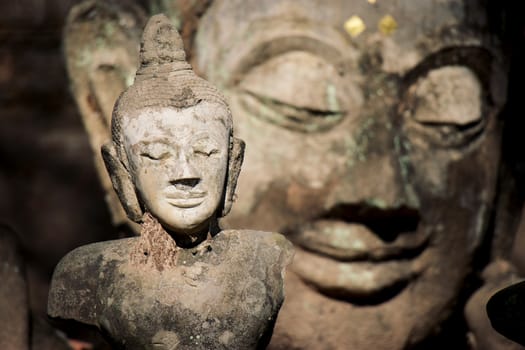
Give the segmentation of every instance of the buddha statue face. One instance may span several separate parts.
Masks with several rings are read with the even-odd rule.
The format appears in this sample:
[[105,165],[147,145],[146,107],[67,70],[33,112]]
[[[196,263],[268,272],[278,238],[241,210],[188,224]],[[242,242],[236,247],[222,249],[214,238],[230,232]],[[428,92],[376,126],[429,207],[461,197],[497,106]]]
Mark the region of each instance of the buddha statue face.
[[208,228],[210,219],[214,217],[223,199],[228,161],[230,131],[224,124],[229,112],[223,105],[211,102],[201,102],[196,105],[182,109],[168,108],[149,108],[140,110],[135,117],[125,118],[122,122],[122,128],[124,147],[129,163],[130,173],[138,195],[146,210],[158,219],[164,227],[178,234],[191,234]]
[[236,202],[224,225],[283,232],[296,244],[296,255],[286,281],[286,299],[277,322],[272,344],[278,348],[400,349],[423,340],[448,316],[470,268],[473,256],[486,231],[496,186],[500,144],[500,127],[497,117],[504,100],[504,78],[497,52],[491,49],[481,28],[488,26],[482,5],[474,1],[319,1],[231,1],[215,0],[200,21],[195,41],[194,66],[229,97],[236,133],[248,144]]

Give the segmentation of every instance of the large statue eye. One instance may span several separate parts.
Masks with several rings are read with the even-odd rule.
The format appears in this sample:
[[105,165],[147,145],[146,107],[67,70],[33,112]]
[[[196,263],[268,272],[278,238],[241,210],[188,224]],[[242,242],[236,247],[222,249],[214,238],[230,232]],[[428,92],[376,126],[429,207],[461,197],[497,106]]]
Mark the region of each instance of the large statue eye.
[[320,57],[306,51],[290,51],[272,58],[253,68],[247,73],[239,84],[242,105],[251,114],[267,121],[292,130],[304,132],[312,132],[326,130],[338,124],[359,100],[359,96],[338,72],[334,66]]
[[473,71],[464,66],[446,66],[432,70],[409,86],[403,109],[403,113],[405,117],[405,122],[410,130],[419,133],[427,141],[439,146],[452,147],[460,147],[465,146],[476,139],[484,129],[486,123],[483,117],[483,89],[480,81]]

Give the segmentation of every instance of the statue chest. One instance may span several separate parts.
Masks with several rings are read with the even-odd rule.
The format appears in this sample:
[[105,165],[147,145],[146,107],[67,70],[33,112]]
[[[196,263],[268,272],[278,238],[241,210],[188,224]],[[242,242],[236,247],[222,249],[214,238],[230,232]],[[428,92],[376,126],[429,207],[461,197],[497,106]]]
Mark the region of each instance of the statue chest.
[[273,280],[276,276],[255,258],[249,259],[234,256],[230,253],[221,255],[226,261],[188,254],[177,259],[177,265],[160,270],[150,263],[138,265],[129,261],[121,261],[101,267],[100,283],[97,289],[98,309],[98,322],[101,329],[109,334],[112,339],[120,339],[122,343],[114,345],[127,349],[207,349],[256,348],[260,340],[272,326],[283,297],[280,289],[274,287],[281,284]]

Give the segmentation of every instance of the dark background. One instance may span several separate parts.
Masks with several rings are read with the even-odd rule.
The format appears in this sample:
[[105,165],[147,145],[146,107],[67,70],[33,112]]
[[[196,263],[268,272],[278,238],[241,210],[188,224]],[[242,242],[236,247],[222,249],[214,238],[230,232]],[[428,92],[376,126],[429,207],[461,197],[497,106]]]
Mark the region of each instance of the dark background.
[[19,235],[26,261],[31,307],[38,314],[45,315],[48,285],[54,266],[63,255],[73,248],[90,242],[112,238],[114,232],[92,160],[92,153],[79,115],[69,90],[61,44],[62,27],[69,8],[78,1],[66,0],[19,0],[2,2],[0,6],[0,219],[12,226]]

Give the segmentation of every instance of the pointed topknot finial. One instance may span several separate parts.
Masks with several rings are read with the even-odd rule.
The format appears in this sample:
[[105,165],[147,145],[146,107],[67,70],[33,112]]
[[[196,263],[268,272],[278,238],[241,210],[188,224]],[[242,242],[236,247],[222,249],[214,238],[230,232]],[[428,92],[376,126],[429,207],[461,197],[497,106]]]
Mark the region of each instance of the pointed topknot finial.
[[169,64],[172,70],[187,69],[191,68],[187,62],[182,40],[177,30],[168,18],[163,14],[158,14],[150,18],[143,32],[140,51],[140,59],[141,63],[140,70],[147,70],[147,68]]

